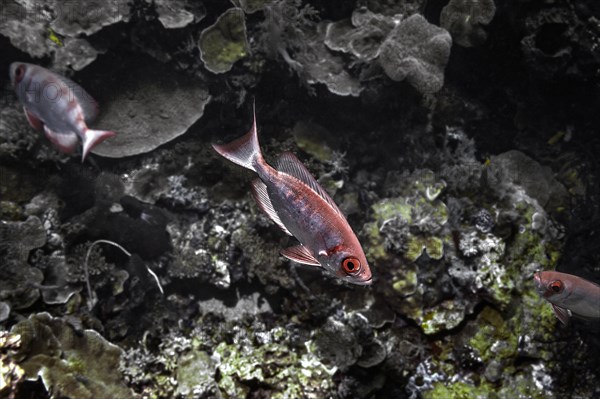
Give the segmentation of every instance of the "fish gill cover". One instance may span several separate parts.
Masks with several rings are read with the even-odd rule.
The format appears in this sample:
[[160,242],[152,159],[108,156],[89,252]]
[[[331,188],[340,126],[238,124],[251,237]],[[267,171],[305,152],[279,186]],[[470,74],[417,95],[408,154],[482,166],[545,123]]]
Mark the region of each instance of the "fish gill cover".
[[[556,270],[600,282],[600,261],[598,140],[600,9],[595,1],[531,2],[326,1],[282,0],[190,1],[46,1],[0,0],[0,251],[0,397],[21,398],[257,398],[517,398],[600,397],[598,321],[575,318],[564,327],[535,288],[534,272]],[[363,247],[373,278],[372,286],[350,286],[309,266],[295,265],[279,255],[280,249],[297,245],[261,212],[250,195],[252,174],[220,158],[210,144],[229,142],[250,130],[255,102],[261,145],[267,163],[286,151],[294,153],[342,211]],[[83,165],[78,157],[58,152],[41,133],[31,128],[9,79],[9,65],[16,61],[39,65],[77,83],[99,103],[97,125],[119,133],[95,147]]]

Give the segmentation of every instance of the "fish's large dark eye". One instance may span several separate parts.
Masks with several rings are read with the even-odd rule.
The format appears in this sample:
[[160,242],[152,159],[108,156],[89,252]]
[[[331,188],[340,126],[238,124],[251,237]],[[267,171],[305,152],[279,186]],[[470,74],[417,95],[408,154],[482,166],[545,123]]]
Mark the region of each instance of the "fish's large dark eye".
[[21,82],[25,74],[25,69],[24,65],[19,65],[15,71],[15,79],[16,83],[17,83]]
[[557,280],[552,282],[548,286],[550,290],[551,290],[555,293],[559,293],[563,291],[564,286],[562,282],[563,281]]
[[361,269],[361,263],[359,259],[352,257],[348,257],[343,260],[342,265],[343,268],[346,273],[352,275],[357,274]]

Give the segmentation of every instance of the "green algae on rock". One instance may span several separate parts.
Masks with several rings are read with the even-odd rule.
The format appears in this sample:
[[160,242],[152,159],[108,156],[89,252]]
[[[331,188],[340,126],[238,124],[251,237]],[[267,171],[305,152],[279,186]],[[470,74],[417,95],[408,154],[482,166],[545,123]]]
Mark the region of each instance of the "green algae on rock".
[[216,394],[217,388],[215,380],[216,361],[203,351],[194,350],[180,356],[177,362],[176,372],[177,386],[176,394],[190,399],[195,397],[199,393],[205,393]]
[[331,134],[323,127],[315,123],[299,121],[294,125],[292,132],[296,143],[299,148],[316,159],[321,162],[326,162],[331,161],[334,157],[334,151],[328,142],[333,140]]
[[[555,397],[552,393],[552,379],[548,373],[547,360],[539,357],[538,353],[531,352],[527,353],[529,361],[520,365],[519,359],[523,338],[524,330],[530,328],[534,331],[534,319],[520,315],[506,319],[495,309],[486,305],[475,320],[471,321],[455,335],[444,338],[439,342],[443,352],[430,363],[430,373],[438,375],[438,379],[421,391],[423,398],[436,399],[444,399],[449,397],[466,398],[474,398],[483,397],[487,398],[508,399],[519,397],[525,397],[538,399]],[[520,328],[520,320],[525,320],[526,327]]]
[[424,309],[421,314],[416,319],[425,334],[429,335],[438,333],[444,331],[450,330],[456,327],[464,320],[466,313],[465,307],[457,301],[452,301],[448,300],[442,302],[434,308]]
[[216,74],[226,72],[232,69],[234,63],[247,55],[249,49],[246,34],[245,16],[244,11],[240,8],[234,7],[224,12],[217,20],[215,24],[202,31],[198,44],[201,58],[206,68],[210,71]]
[[280,328],[273,331],[271,335],[275,340],[262,345],[241,345],[222,343],[217,346],[213,356],[220,360],[218,368],[221,377],[218,384],[224,398],[236,398],[243,397],[250,392],[250,386],[257,382],[264,386],[266,390],[270,392],[270,397],[276,399],[299,397],[314,399],[328,397],[334,394],[334,385],[331,379],[332,371],[326,368],[315,355],[310,342],[306,343],[306,351],[293,350],[286,345],[287,333]]
[[21,343],[20,336],[11,333],[7,331],[0,331],[0,397],[6,398],[10,398],[11,393],[14,394],[18,389],[19,384],[23,382],[25,378],[25,373],[15,360],[14,355],[20,347]]
[[21,340],[21,346],[14,356],[18,364],[24,370],[26,379],[36,380],[40,377],[46,389],[56,397],[66,397],[86,399],[104,398],[132,398],[136,397],[125,384],[119,373],[114,372],[118,367],[122,350],[106,340],[94,330],[85,330],[78,333],[71,325],[59,318],[54,318],[47,313],[37,313],[16,324],[12,329],[12,334],[19,335]]
[[[446,238],[443,229],[448,220],[448,210],[445,204],[438,198],[445,187],[445,182],[435,179],[431,170],[416,171],[407,177],[401,192],[405,195],[397,197],[384,199],[372,205],[373,215],[375,225],[369,225],[369,238],[377,249],[377,242],[383,242],[387,248],[394,249],[403,254],[405,259],[409,262],[415,262],[421,255],[425,249],[431,259],[440,260],[444,254],[444,242]],[[372,253],[377,256],[382,254]]]

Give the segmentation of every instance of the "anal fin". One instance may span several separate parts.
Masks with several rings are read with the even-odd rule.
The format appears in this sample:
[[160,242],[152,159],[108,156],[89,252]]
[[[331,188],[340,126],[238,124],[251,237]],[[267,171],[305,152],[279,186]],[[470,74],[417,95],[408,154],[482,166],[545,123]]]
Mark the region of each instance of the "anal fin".
[[569,309],[562,308],[554,304],[551,304],[553,311],[556,316],[564,325],[568,325],[571,317],[571,313]]
[[69,154],[73,152],[77,146],[78,142],[78,137],[76,133],[68,132],[70,133],[58,133],[53,131],[46,125],[44,125],[44,131],[46,136],[61,152]]
[[26,109],[28,108],[23,107],[26,117],[28,121],[31,126],[32,127],[37,130],[43,130],[43,122],[38,118],[30,112]]
[[263,212],[272,220],[287,234],[291,236],[292,235],[283,223],[279,217],[272,204],[268,194],[266,185],[259,179],[257,178],[252,181],[252,193],[255,200],[258,205]]
[[310,252],[307,247],[301,245],[297,245],[292,247],[286,248],[280,251],[281,255],[289,259],[302,264],[317,266],[322,266],[319,262]]

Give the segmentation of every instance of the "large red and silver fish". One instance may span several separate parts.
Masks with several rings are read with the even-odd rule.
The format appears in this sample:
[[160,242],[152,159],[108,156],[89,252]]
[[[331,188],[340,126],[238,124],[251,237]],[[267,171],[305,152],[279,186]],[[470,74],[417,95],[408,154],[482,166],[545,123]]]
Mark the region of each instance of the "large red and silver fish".
[[281,250],[283,256],[298,263],[322,267],[337,277],[350,283],[362,285],[371,284],[372,275],[361,245],[346,219],[336,204],[305,167],[292,153],[286,152],[280,155],[274,168],[264,160],[259,145],[256,124],[256,117],[254,116],[253,126],[247,134],[227,144],[213,146],[218,153],[233,162],[257,173],[259,177],[252,181],[252,193],[260,208],[287,234],[295,237],[301,244]]
[[537,291],[543,297],[550,303],[555,314],[560,321],[564,324],[568,324],[571,316],[574,315],[590,319],[600,319],[600,285],[574,275],[553,271],[543,271],[534,273],[534,279]]
[[18,98],[22,104],[29,123],[35,129],[44,131],[47,138],[61,151],[65,153],[73,153],[80,139],[82,143],[82,163],[93,148],[102,141],[115,135],[115,132],[89,129],[86,125],[94,120],[98,113],[98,106],[95,100],[82,88],[77,84],[69,79],[61,76],[37,65],[19,62],[10,64],[10,78]]

